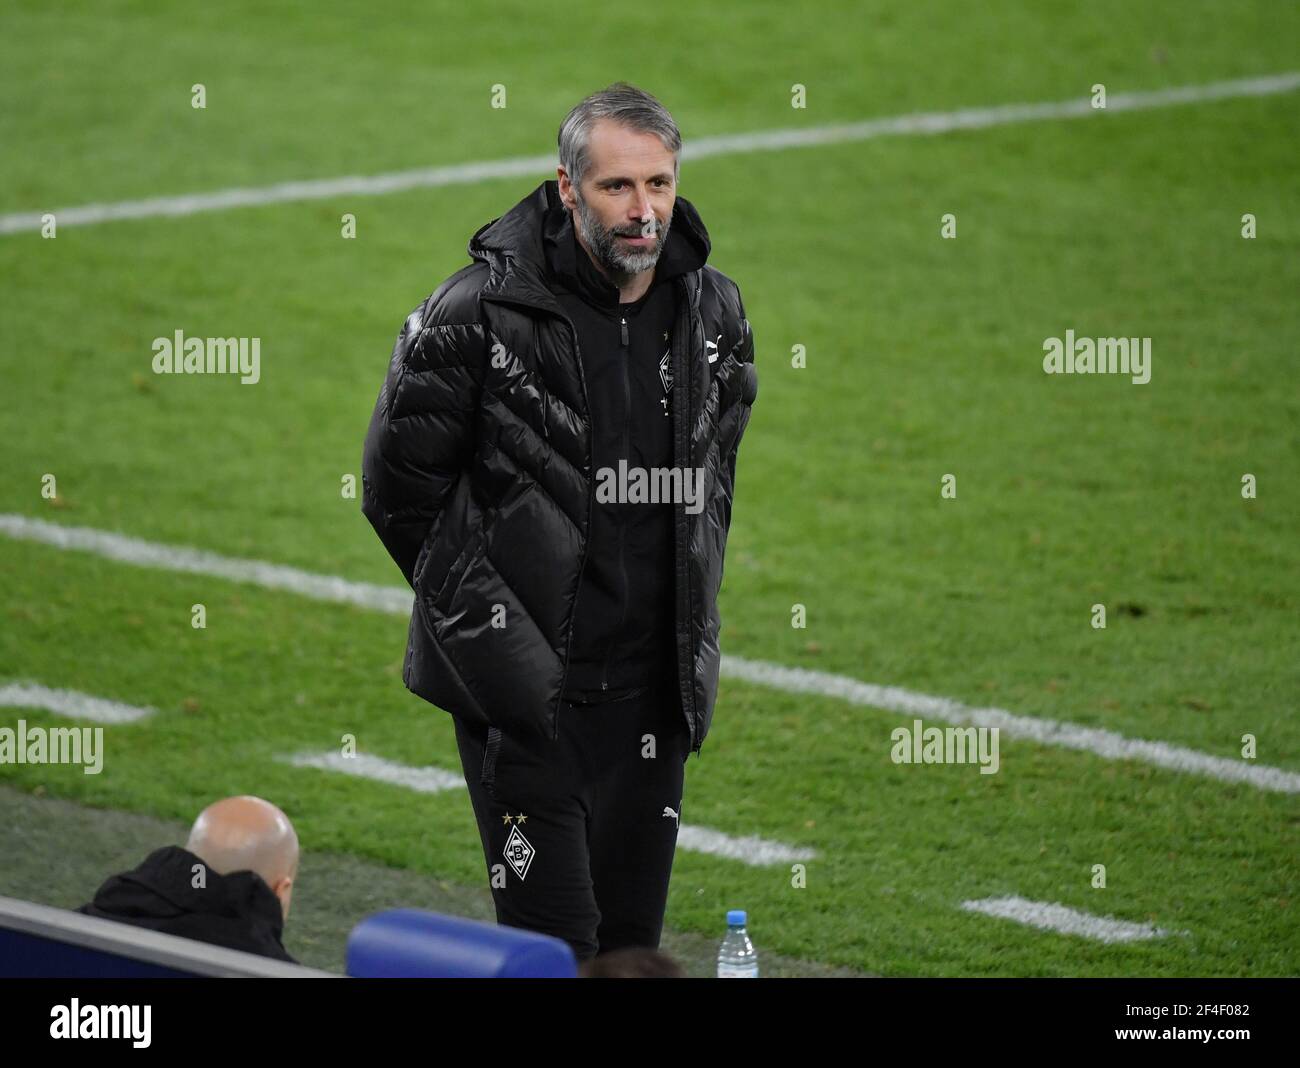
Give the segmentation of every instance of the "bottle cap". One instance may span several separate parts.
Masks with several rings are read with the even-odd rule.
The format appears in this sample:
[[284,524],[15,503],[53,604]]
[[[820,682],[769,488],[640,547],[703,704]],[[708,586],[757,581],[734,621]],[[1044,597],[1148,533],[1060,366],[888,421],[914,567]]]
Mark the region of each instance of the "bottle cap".
[[747,921],[747,914],[745,910],[739,909],[733,909],[727,911],[727,922],[729,926],[744,926]]

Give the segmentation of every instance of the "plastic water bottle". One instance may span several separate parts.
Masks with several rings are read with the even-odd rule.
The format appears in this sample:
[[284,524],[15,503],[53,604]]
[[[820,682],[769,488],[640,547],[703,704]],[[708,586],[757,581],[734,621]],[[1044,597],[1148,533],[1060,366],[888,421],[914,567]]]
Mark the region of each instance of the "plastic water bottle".
[[722,942],[718,957],[717,978],[759,978],[759,969],[757,955],[746,929],[747,915],[745,911],[736,909],[727,911],[728,931]]

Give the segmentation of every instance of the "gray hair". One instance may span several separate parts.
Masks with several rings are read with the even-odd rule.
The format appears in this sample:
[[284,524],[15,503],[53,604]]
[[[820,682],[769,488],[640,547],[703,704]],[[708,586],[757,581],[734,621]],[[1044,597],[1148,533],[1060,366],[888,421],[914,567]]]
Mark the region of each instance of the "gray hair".
[[637,132],[654,133],[674,156],[674,179],[679,179],[682,141],[678,128],[670,113],[655,97],[625,82],[618,82],[586,98],[572,109],[561,124],[558,135],[559,161],[574,184],[579,184],[588,166],[590,134],[596,120],[606,118]]

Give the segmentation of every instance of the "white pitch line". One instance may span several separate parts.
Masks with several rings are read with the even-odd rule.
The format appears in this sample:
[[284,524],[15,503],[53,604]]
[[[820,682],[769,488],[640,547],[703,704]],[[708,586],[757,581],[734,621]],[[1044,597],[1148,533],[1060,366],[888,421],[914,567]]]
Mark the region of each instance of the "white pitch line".
[[[322,753],[305,753],[279,759],[294,766],[312,768],[340,773],[426,793],[438,793],[467,788],[463,774],[432,766],[414,767],[366,754],[348,757],[337,751],[327,751]],[[681,824],[678,837],[678,847],[691,851],[738,861],[751,866],[759,867],[817,858],[817,851],[752,836],[734,837],[713,829]]]
[[294,568],[256,560],[233,558],[201,550],[163,545],[96,529],[63,525],[14,514],[0,515],[0,532],[18,540],[34,541],[66,550],[78,550],[135,566],[211,576],[295,593],[312,599],[350,604],[369,609],[399,614],[410,614],[414,596],[409,590],[374,585],[310,573]]
[[1019,715],[996,707],[973,708],[950,699],[898,688],[871,684],[839,675],[722,655],[722,673],[732,678],[793,693],[812,693],[882,710],[922,716],[951,724],[999,728],[1006,736],[1089,753],[1112,760],[1135,760],[1176,771],[1200,774],[1223,781],[1244,783],[1265,790],[1284,793],[1300,793],[1300,774],[1273,767],[1217,757],[1176,745],[1126,737],[1115,732],[1040,717]]
[[1146,924],[1141,924],[1098,916],[1053,903],[1032,901],[1018,896],[963,901],[961,909],[1012,921],[1036,928],[1084,937],[1110,944],[1147,940],[1168,936],[1172,932]]
[[755,867],[789,863],[816,859],[818,855],[814,849],[795,847],[753,836],[733,837],[705,827],[683,824],[679,828],[678,844],[683,848],[696,852],[737,860]]
[[20,682],[0,686],[0,707],[43,710],[67,717],[111,724],[123,724],[137,721],[154,715],[156,710],[120,703],[74,691],[50,688],[37,684]]
[[340,773],[402,787],[423,793],[439,793],[466,787],[463,776],[435,767],[414,767],[390,761],[373,755],[359,753],[353,756],[345,756],[339,751],[328,751],[321,753],[305,753],[281,759],[294,766],[312,768]]
[[[891,712],[925,716],[951,724],[997,727],[1010,737],[1086,752],[1111,760],[1133,760],[1177,771],[1281,793],[1300,794],[1300,773],[1218,757],[1176,745],[1126,737],[1114,732],[1050,719],[1019,715],[996,707],[974,708],[950,699],[897,688],[868,683],[849,677],[723,654],[720,671],[727,677],[791,693],[811,693]],[[224,557],[214,553],[159,544],[95,529],[66,526],[15,514],[0,514],[0,533],[15,539],[78,550],[137,566],[202,574],[292,592],[312,599],[353,605],[409,617],[414,597],[409,589],[361,583],[258,561]]]
[[[681,153],[684,161],[736,153],[790,149],[869,140],[885,136],[930,135],[1036,121],[1103,116],[1108,113],[1136,111],[1240,97],[1255,97],[1285,93],[1300,87],[1300,72],[1140,92],[1109,94],[1105,109],[1093,109],[1089,95],[1058,101],[918,113],[846,123],[699,138],[686,142]],[[374,196],[420,188],[430,188],[554,172],[556,157],[541,155],[425,168],[365,176],[346,176],[110,203],[96,203],[52,210],[60,227],[145,218],[186,216],[204,212],[351,196]],[[0,215],[0,235],[41,229],[43,211]]]

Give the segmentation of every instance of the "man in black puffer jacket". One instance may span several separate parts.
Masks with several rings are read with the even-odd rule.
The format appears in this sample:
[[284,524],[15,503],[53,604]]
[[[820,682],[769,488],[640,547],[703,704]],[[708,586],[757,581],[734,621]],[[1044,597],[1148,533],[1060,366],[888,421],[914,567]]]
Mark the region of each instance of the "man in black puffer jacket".
[[621,83],[583,100],[560,126],[558,181],[545,181],[508,213],[477,230],[467,246],[473,262],[449,278],[409,316],[399,334],[365,442],[362,509],[415,592],[403,678],[409,689],[451,714],[490,872],[499,921],[565,937],[581,959],[626,945],[657,946],[678,830],[684,760],[700,749],[711,722],[720,665],[718,596],[734,492],[738,449],[757,391],[752,334],[736,284],[707,263],[710,239],[694,206],[676,194],[681,138],[669,113],[650,95]]

